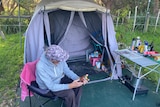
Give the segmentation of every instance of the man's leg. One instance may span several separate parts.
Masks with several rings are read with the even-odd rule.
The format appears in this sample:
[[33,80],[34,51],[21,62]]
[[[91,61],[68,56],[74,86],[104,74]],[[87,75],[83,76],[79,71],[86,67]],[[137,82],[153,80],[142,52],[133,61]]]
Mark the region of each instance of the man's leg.
[[76,99],[75,97],[76,101],[76,107],[80,107],[80,103],[82,92],[82,87],[77,88],[73,89],[74,91],[75,95]]
[[[65,100],[65,103],[66,107],[79,107],[80,106],[80,102],[82,91],[82,87],[78,87],[78,88],[71,89],[62,91],[54,92],[54,94],[58,96],[59,97],[60,97]],[[70,83],[74,80],[69,79],[68,77],[64,77],[61,81],[62,84],[69,83]]]
[[75,94],[73,90],[71,89],[69,89],[67,90],[55,92],[53,92],[55,95],[63,99],[64,101],[65,107],[77,107],[76,104]]

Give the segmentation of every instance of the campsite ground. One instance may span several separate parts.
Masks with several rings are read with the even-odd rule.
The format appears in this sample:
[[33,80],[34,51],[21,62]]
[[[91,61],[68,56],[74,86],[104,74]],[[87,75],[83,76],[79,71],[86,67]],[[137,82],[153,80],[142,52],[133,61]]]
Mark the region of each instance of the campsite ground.
[[[133,102],[132,97],[133,93],[123,84],[118,80],[109,80],[101,82],[94,83],[83,86],[83,93],[81,101],[81,106],[79,107],[160,107],[160,106],[156,104],[160,103],[160,92],[156,93],[155,91],[156,87],[156,85],[154,82],[147,79],[144,79],[143,85],[148,88],[148,93],[136,95],[136,97],[134,101]],[[77,67],[79,68],[70,65],[72,69],[73,68],[76,68],[76,72],[81,74],[83,73],[81,72],[86,70],[84,69],[89,69],[85,72],[83,72],[84,73],[89,73],[89,77],[91,81],[100,79],[107,78],[109,73],[100,71],[96,71],[93,67],[93,69],[87,66],[88,67],[82,66]],[[47,104],[46,107],[60,107],[62,100],[58,99],[57,101],[52,101]],[[29,100],[27,97],[26,100],[23,102],[19,99],[16,101],[20,101],[20,107],[28,107],[29,105]],[[34,97],[32,97],[33,105],[33,107],[38,107],[38,103],[36,101]],[[123,73],[125,74],[129,74],[129,72],[125,69],[123,69]],[[42,101],[47,100],[41,97],[40,97],[39,101]],[[20,87],[18,90],[18,95],[20,95]],[[86,62],[85,64],[82,65],[86,65]]]
[[[133,93],[123,84],[118,80],[109,80],[107,81],[90,84],[83,86],[83,93],[81,101],[81,107],[160,107],[160,106],[156,104],[160,103],[160,93],[157,93],[155,92],[156,86],[153,82],[146,79],[144,80],[144,84],[149,90],[147,94],[136,95],[135,101],[131,100],[132,96]],[[50,107],[60,107],[62,100],[56,100],[58,101],[52,101],[50,102],[45,106]],[[27,107],[29,106],[29,102],[28,97],[24,102],[20,101],[20,107]],[[95,75],[91,75],[89,76],[92,80],[96,78],[101,78],[105,75],[102,76],[101,74],[97,74]],[[35,101],[34,97],[32,97],[33,103],[33,107],[37,107],[38,103]],[[39,101],[42,101],[47,99],[42,98],[41,97]]]

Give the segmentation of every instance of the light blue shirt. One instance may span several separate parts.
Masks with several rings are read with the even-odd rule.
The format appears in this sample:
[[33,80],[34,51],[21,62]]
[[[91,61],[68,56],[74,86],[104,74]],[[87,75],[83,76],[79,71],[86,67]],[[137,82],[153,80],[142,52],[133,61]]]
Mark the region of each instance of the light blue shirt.
[[61,79],[66,75],[67,76],[73,80],[75,80],[79,78],[80,77],[71,70],[69,68],[66,62],[60,62],[56,65],[51,62],[51,61],[46,58],[45,53],[43,53],[41,57],[36,66],[36,81],[41,89],[48,89],[52,91],[59,91],[69,89],[69,84],[60,84]]

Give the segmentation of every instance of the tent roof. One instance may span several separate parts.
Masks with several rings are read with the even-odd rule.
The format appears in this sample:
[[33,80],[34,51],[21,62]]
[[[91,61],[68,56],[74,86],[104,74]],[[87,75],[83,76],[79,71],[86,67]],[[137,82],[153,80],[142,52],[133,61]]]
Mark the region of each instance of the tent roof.
[[98,11],[106,13],[104,12],[106,12],[106,8],[95,3],[94,0],[43,0],[37,5],[36,10],[48,10],[59,9],[71,11]]

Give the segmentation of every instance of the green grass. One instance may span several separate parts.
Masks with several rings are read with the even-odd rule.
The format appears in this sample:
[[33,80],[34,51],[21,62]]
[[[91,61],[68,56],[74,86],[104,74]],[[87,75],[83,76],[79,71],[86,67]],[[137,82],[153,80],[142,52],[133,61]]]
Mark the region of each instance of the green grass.
[[155,51],[159,51],[160,53],[160,41],[159,43],[160,37],[160,31],[157,30],[155,33],[153,29],[150,29],[148,32],[138,31],[133,32],[128,26],[127,28],[124,24],[124,26],[119,26],[119,27],[115,29],[116,33],[117,42],[121,42],[127,44],[125,45],[130,46],[132,42],[132,38],[136,38],[138,36],[140,37],[142,44],[144,41],[144,40],[148,41],[150,43],[153,41]]
[[[137,38],[135,37],[139,36],[142,43],[143,43],[145,39],[147,42],[148,40],[149,44],[153,41],[154,49],[156,51],[160,53],[160,32],[158,29],[155,33],[153,28],[150,28],[148,32],[138,31],[132,32],[131,27],[129,27],[126,25],[122,25],[115,29],[116,33],[117,42],[120,42],[126,44],[127,47],[131,46],[132,40],[132,38]],[[158,73],[150,73],[152,74],[148,74],[150,75],[146,77],[156,83],[159,77],[160,76],[156,74]],[[142,71],[147,72],[147,70],[145,69]],[[160,28],[156,28],[159,29],[160,29]]]
[[[12,99],[12,100],[16,98],[16,88],[18,84],[20,71],[23,65],[23,45],[24,37],[21,38],[19,35],[20,34],[15,34],[11,35],[7,35],[5,40],[3,40],[0,36],[0,104],[5,102],[7,102]],[[19,42],[22,41],[22,43]]]

